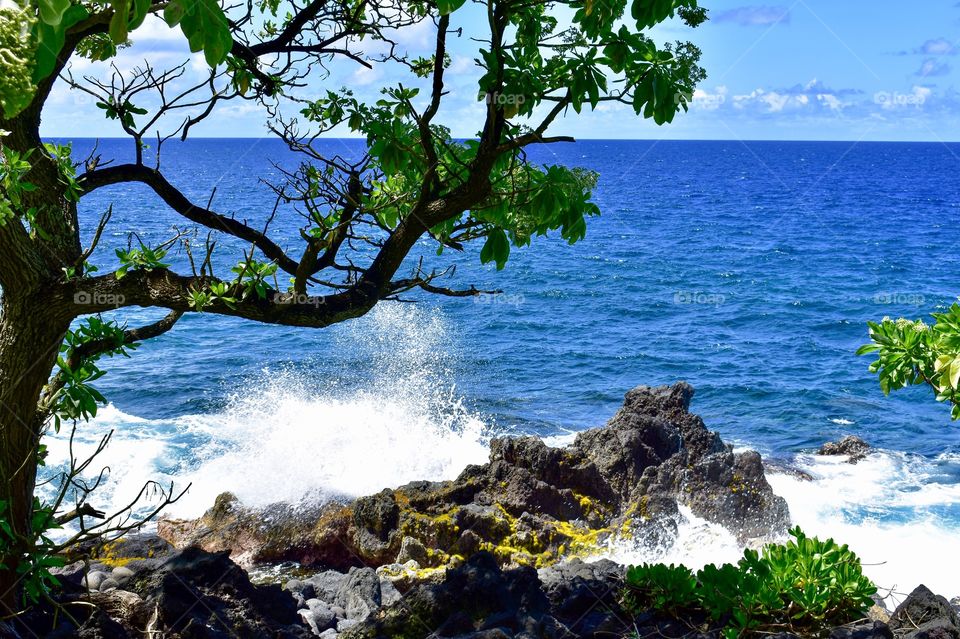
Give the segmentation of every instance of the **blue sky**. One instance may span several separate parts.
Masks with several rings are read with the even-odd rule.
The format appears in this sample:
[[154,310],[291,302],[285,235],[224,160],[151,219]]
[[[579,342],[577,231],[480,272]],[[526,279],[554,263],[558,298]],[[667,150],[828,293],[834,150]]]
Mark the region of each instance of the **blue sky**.
[[[799,0],[777,4],[744,4],[743,0],[705,0],[712,20],[694,31],[676,22],[659,26],[652,35],[659,41],[690,39],[701,47],[708,76],[696,93],[691,111],[663,128],[634,116],[629,109],[610,106],[590,115],[568,115],[553,131],[582,138],[707,139],[787,139],[960,141],[960,1],[928,0],[910,5],[890,0]],[[464,36],[452,42],[453,65],[448,76],[451,95],[443,111],[444,122],[459,136],[470,136],[480,127],[481,109],[475,100],[476,73],[474,43]],[[60,137],[119,136],[117,125],[104,119],[89,97],[70,93],[58,86],[44,115],[44,135]],[[171,64],[191,57],[178,34],[156,19],[135,33],[135,46],[122,52],[116,64],[126,70],[148,57],[155,65]],[[380,87],[398,80],[397,69],[379,68],[369,71],[349,61],[335,63],[329,77],[307,88],[308,95],[349,85],[359,96],[375,98]],[[197,136],[258,137],[265,135],[264,114],[249,103],[220,107],[218,116],[195,131]],[[429,24],[401,32],[400,41],[413,54],[427,53],[433,40]],[[477,16],[469,5],[453,15],[467,28]],[[77,64],[74,73],[102,75],[102,65]],[[205,71],[201,58],[194,56],[187,70],[197,78]],[[84,123],[83,131],[76,130],[78,120]]]

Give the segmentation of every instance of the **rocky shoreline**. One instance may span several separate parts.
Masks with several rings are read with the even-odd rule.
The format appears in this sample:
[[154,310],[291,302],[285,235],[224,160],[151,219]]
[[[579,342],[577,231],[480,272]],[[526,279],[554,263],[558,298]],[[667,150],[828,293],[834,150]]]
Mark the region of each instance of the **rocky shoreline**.
[[[248,509],[230,494],[221,495],[211,509],[196,521],[163,520],[157,534],[134,537],[90,550],[89,557],[62,570],[63,603],[74,619],[41,609],[0,627],[0,636],[114,638],[319,637],[345,639],[455,637],[465,639],[609,637],[719,637],[719,631],[700,619],[678,621],[657,610],[634,617],[620,606],[625,568],[609,560],[587,561],[617,539],[666,549],[675,541],[682,506],[705,520],[726,526],[745,544],[783,536],[790,522],[786,503],[772,492],[758,453],[735,452],[688,409],[694,390],[683,382],[667,387],[639,387],[627,393],[623,406],[605,426],[580,433],[569,447],[551,448],[532,436],[493,440],[488,464],[467,467],[455,481],[413,483],[344,503],[330,503],[308,512],[281,505],[263,509]],[[960,622],[951,603],[920,586],[892,613],[877,605],[866,620],[833,630],[829,637],[960,638]],[[846,439],[820,453],[849,455],[853,463],[867,452],[863,441]],[[250,575],[273,574],[272,583],[254,585]]]

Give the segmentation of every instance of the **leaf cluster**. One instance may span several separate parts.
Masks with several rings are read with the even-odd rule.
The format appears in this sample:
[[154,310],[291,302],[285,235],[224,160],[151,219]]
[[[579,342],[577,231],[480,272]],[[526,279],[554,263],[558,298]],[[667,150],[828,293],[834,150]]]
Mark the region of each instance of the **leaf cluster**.
[[737,564],[708,565],[696,573],[682,565],[646,564],[630,567],[627,572],[623,601],[626,608],[636,614],[651,610],[663,611],[678,617],[694,613],[705,614],[712,623],[720,627],[728,639],[762,632],[788,629],[806,636],[858,619],[872,605],[876,587],[862,572],[859,558],[845,545],[839,545],[832,539],[809,538],[797,527],[790,531],[793,539],[784,544],[769,544],[760,552],[748,548]]
[[[49,596],[51,590],[60,586],[62,582],[50,571],[64,566],[66,562],[54,552],[56,545],[48,536],[51,531],[63,527],[57,522],[53,509],[41,503],[39,499],[34,498],[32,512],[30,533],[26,539],[17,536],[9,520],[9,503],[0,499],[0,556],[5,557],[17,556],[20,560],[16,564],[16,571],[21,590],[21,601],[23,605],[35,604]],[[0,570],[12,570],[5,564],[0,564]]]
[[858,348],[857,355],[876,353],[877,358],[869,365],[870,372],[877,375],[883,394],[910,386],[925,384],[933,388],[936,394],[936,400],[951,403],[951,419],[960,419],[960,304],[954,302],[946,312],[931,314],[935,321],[931,326],[921,320],[893,319],[886,317],[879,322],[868,322],[871,342]]
[[[124,328],[114,321],[105,321],[96,315],[83,319],[76,329],[68,331],[61,346],[57,362],[59,370],[55,379],[60,387],[52,398],[51,413],[55,429],[58,433],[63,421],[89,420],[96,416],[99,405],[106,404],[106,399],[92,384],[107,373],[96,365],[102,356],[129,356],[129,351],[137,349],[137,344],[125,344]],[[87,345],[97,345],[95,352],[89,355],[84,354]]]

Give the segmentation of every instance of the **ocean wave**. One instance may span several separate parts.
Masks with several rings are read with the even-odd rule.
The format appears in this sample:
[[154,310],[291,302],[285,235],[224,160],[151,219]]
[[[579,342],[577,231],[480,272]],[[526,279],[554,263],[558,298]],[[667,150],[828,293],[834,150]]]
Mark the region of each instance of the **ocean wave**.
[[889,451],[876,451],[855,465],[846,463],[846,457],[798,456],[793,463],[813,477],[812,482],[787,474],[771,474],[768,478],[776,493],[787,499],[793,522],[801,526],[808,534],[834,538],[841,543],[847,543],[862,559],[865,573],[874,580],[890,604],[895,604],[921,582],[936,592],[949,596],[960,594],[956,579],[960,571],[960,558],[947,550],[960,544],[960,527],[950,508],[960,503],[960,484],[942,475],[937,461],[918,456]]
[[[415,480],[453,479],[466,465],[486,461],[492,427],[464,404],[449,375],[449,336],[440,314],[415,307],[385,304],[376,308],[354,334],[343,334],[367,364],[365,379],[316,379],[307,366],[263,370],[224,394],[223,410],[165,420],[144,419],[108,405],[92,422],[79,428],[74,444],[75,456],[91,453],[103,435],[114,430],[113,440],[97,461],[95,473],[106,465],[109,475],[94,497],[94,504],[108,511],[131,500],[146,480],[191,487],[185,498],[165,511],[170,515],[188,517],[201,515],[222,491],[234,492],[244,503],[256,506],[279,502],[295,503],[367,494]],[[62,470],[69,456],[69,440],[63,432],[48,438],[50,471]]]

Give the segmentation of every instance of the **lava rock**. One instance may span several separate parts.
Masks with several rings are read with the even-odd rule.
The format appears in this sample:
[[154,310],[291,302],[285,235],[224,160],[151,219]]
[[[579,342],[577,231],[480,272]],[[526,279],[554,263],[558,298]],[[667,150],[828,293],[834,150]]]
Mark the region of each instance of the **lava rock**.
[[893,639],[894,635],[890,627],[886,624],[880,621],[871,621],[835,628],[830,632],[829,639]]
[[817,452],[818,455],[827,456],[849,456],[848,463],[856,463],[865,458],[871,447],[863,440],[856,436],[848,435],[835,442],[828,442],[822,445]]
[[347,581],[347,574],[333,570],[329,570],[316,574],[303,581],[304,588],[311,588],[318,599],[330,603],[334,602],[338,593]]
[[319,635],[329,629],[335,629],[337,625],[337,617],[328,604],[318,599],[311,599],[306,602],[307,609],[299,611],[301,618],[307,623],[314,634]]
[[[541,587],[537,573],[531,567],[502,571],[492,554],[481,551],[457,569],[447,571],[444,581],[438,584],[419,584],[409,591],[402,601],[384,609],[344,633],[344,639],[374,639],[403,636],[409,639],[432,637],[499,636],[560,637],[560,626],[549,614],[549,602]],[[470,633],[498,631],[501,635],[474,635]]]
[[409,561],[416,561],[418,565],[426,565],[429,560],[427,550],[423,544],[415,538],[407,536],[402,539],[400,550],[396,558],[395,564],[403,564]]
[[424,577],[454,565],[481,550],[491,550],[501,565],[549,565],[567,557],[594,553],[617,535],[627,534],[654,547],[668,547],[676,536],[680,503],[699,516],[732,529],[742,541],[785,534],[790,520],[785,500],[775,495],[765,477],[760,456],[754,452],[735,453],[688,408],[694,389],[683,381],[671,386],[634,388],[626,394],[623,406],[606,425],[579,433],[571,446],[553,449],[536,437],[496,438],[491,443],[488,464],[468,466],[456,480],[440,482],[418,481],[344,504],[327,505],[312,512],[294,511],[286,506],[246,509],[230,494],[221,495],[206,515],[192,522],[161,521],[160,532],[179,547],[197,545],[209,551],[228,550],[240,565],[285,560],[344,571],[363,565],[377,567],[416,561]]
[[578,558],[537,571],[543,590],[549,600],[551,613],[570,632],[577,636],[626,636],[628,628],[626,620],[631,617],[620,607],[620,593],[622,589],[625,571],[624,567],[609,560],[586,563]]
[[373,611],[379,608],[382,602],[381,594],[380,579],[375,570],[371,568],[364,568],[360,569],[352,569],[336,595],[333,603],[345,610],[347,620],[362,620],[369,616]]

